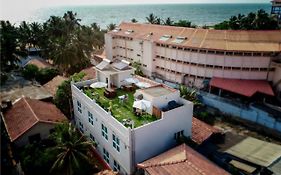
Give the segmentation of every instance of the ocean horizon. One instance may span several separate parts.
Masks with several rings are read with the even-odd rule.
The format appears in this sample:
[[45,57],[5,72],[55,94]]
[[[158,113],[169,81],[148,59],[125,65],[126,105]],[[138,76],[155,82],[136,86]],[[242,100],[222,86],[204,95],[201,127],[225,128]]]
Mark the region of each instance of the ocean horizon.
[[87,5],[71,6],[49,7],[37,9],[26,13],[20,16],[16,15],[15,16],[11,15],[1,20],[9,20],[17,25],[22,21],[31,22],[45,22],[51,16],[62,16],[67,11],[72,11],[77,13],[77,18],[81,19],[81,24],[89,25],[95,22],[101,26],[101,28],[106,28],[107,25],[111,23],[119,24],[123,21],[130,21],[133,17],[139,22],[146,22],[146,18],[151,12],[162,19],[169,17],[174,21],[183,20],[188,20],[195,24],[200,26],[207,25],[213,25],[228,19],[234,15],[243,14],[247,14],[251,12],[255,12],[260,9],[264,9],[266,12],[270,12],[271,8],[271,4],[270,3],[242,4],[157,4],[111,5]]

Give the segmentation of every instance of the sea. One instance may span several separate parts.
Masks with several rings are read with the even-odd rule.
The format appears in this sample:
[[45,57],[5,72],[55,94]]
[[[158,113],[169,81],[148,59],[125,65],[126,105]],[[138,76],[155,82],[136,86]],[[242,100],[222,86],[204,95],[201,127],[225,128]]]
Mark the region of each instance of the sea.
[[77,18],[81,19],[81,24],[89,25],[95,22],[101,26],[101,28],[106,28],[107,25],[111,23],[118,24],[124,21],[131,21],[132,18],[134,18],[139,22],[146,22],[146,17],[151,13],[163,19],[170,17],[173,21],[182,20],[189,20],[194,24],[202,26],[205,25],[213,25],[228,19],[233,15],[242,14],[247,14],[250,12],[255,12],[260,9],[264,9],[266,12],[270,12],[271,8],[271,3],[262,3],[256,4],[250,3],[252,4],[166,4],[132,5],[94,5],[72,6],[66,6],[42,8],[32,11],[27,14],[22,15],[12,16],[10,20],[14,23],[17,24],[24,20],[28,22],[43,22],[47,20],[51,15],[56,16],[62,16],[67,11],[72,11],[77,13]]

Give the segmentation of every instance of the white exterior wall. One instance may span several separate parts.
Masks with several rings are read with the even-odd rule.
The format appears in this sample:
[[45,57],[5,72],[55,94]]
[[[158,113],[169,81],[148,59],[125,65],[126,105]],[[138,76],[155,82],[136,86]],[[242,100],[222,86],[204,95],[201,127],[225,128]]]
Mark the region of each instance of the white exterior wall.
[[184,135],[187,137],[191,136],[192,119],[193,109],[193,105],[191,102],[184,100],[180,101],[185,104],[185,105],[166,112],[162,112],[162,119],[156,121],[140,127],[135,129],[132,135],[135,141],[135,160],[137,164],[145,160],[155,156],[169,149],[174,146],[175,146],[176,142],[174,138],[174,134],[182,130],[184,131]]
[[41,140],[42,139],[47,139],[50,133],[50,130],[54,128],[55,126],[55,124],[39,122],[36,124],[30,129],[24,133],[24,134],[14,141],[15,145],[20,147],[25,145],[29,143],[29,138],[27,137],[40,133]]
[[[183,99],[178,99],[179,95],[177,91],[166,98],[159,100],[167,105],[168,101],[176,99],[177,102],[185,105],[175,109],[162,113],[162,118],[150,123],[134,129],[126,128],[118,121],[81,91],[73,84],[71,85],[72,91],[74,114],[77,127],[79,128],[79,122],[83,123],[83,130],[85,135],[89,137],[91,133],[94,137],[97,144],[98,144],[97,149],[101,156],[103,156],[103,147],[110,153],[110,160],[109,164],[113,169],[113,161],[116,160],[121,167],[121,174],[131,174],[134,172],[136,164],[142,161],[142,160],[150,158],[170,148],[175,145],[174,134],[184,129],[184,135],[188,137],[191,135],[192,118],[193,110],[193,104],[190,102]],[[113,132],[120,140],[120,152],[117,152],[114,147],[113,149],[112,134]],[[102,123],[108,128],[108,141],[102,135],[101,125]],[[92,112],[94,119],[94,124],[92,125],[88,120],[88,111]],[[76,83],[77,86],[81,86],[86,84],[90,84],[97,80],[88,80],[88,81]],[[82,104],[82,115],[77,109],[77,100]]]
[[113,54],[112,52],[113,48],[112,50],[113,44],[112,35],[106,33],[104,36],[105,38],[105,47],[106,45],[105,50],[107,59],[112,60],[113,56],[112,58]]
[[[130,129],[126,128],[106,111],[89,98],[77,88],[72,84],[72,93],[74,112],[75,119],[78,129],[79,127],[79,122],[83,123],[84,134],[89,137],[91,132],[94,137],[98,145],[97,150],[103,158],[103,147],[109,152],[110,156],[110,161],[109,165],[113,168],[113,161],[116,160],[121,167],[121,174],[131,174],[132,171],[131,162],[130,138]],[[115,148],[113,148],[112,136],[113,132],[120,140],[120,152],[117,152]],[[102,135],[101,123],[107,127],[108,131],[108,141]],[[88,111],[92,112],[94,119],[94,124],[89,123],[88,118]],[[82,114],[77,111],[77,99],[82,105]]]

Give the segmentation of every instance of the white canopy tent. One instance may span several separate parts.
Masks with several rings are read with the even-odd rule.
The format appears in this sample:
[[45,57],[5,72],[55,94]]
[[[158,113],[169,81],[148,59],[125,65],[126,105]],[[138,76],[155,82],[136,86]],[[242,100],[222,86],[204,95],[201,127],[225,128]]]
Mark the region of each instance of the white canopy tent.
[[151,106],[151,102],[146,100],[140,100],[136,101],[133,103],[133,107],[138,109],[145,110],[149,109]]
[[93,83],[89,86],[92,88],[103,88],[107,86],[107,84],[103,82],[97,82]]

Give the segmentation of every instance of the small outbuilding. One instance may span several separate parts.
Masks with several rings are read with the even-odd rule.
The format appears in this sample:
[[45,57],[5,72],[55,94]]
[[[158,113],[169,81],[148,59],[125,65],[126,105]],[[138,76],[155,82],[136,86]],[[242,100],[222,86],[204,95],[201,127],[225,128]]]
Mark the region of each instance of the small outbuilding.
[[67,120],[63,113],[57,108],[54,104],[24,97],[15,102],[11,108],[7,110],[4,114],[3,119],[6,129],[11,141],[16,145],[20,147],[30,143],[38,142],[43,139],[46,139],[53,130],[56,124]]

